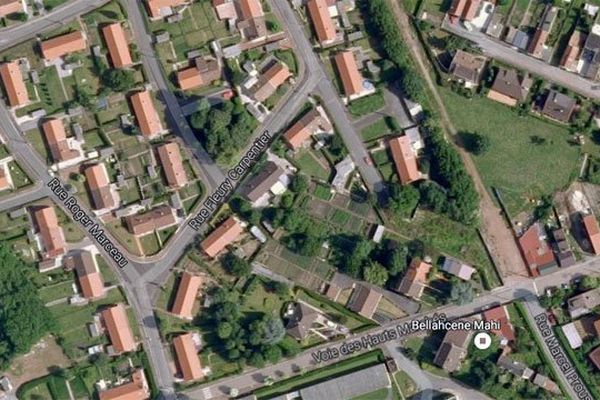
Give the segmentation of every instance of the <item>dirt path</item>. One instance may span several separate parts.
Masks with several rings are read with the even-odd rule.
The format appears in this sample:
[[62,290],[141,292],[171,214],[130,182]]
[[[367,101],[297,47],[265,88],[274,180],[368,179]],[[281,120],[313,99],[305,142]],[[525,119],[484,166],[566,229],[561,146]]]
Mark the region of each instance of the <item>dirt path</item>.
[[[481,231],[488,248],[497,267],[505,282],[528,276],[528,272],[523,262],[513,234],[502,216],[501,211],[494,203],[486,189],[470,155],[464,151],[463,147],[456,145],[465,166],[472,178],[480,197]],[[391,6],[402,35],[411,52],[413,57],[433,96],[441,117],[442,126],[450,133],[455,144],[459,141],[456,130],[452,124],[444,104],[437,90],[437,86],[431,77],[420,43],[414,36],[410,28],[410,22],[409,18],[396,0],[387,0]]]

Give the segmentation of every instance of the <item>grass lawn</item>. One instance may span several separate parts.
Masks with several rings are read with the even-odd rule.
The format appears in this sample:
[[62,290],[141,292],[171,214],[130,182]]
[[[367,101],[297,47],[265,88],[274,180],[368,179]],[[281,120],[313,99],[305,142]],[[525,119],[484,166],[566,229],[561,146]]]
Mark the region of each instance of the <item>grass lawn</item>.
[[337,377],[381,363],[383,359],[383,355],[380,350],[375,350],[319,369],[308,372],[302,375],[298,376],[278,382],[268,387],[264,387],[254,392],[259,400],[266,399],[283,394],[309,386]]
[[[525,209],[529,204],[528,199],[551,193],[569,184],[576,176],[579,166],[579,148],[568,144],[569,134],[566,128],[530,116],[518,117],[515,111],[505,106],[487,99],[468,100],[452,92],[448,89],[439,88],[445,102],[452,120],[458,131],[476,132],[489,138],[491,143],[489,151],[482,155],[473,157],[481,175],[488,189],[494,187],[502,192],[507,207],[512,216]],[[532,136],[538,136],[547,140],[544,144],[536,145],[532,144]]]
[[475,266],[481,274],[484,274],[493,288],[500,285],[483,245],[475,229],[453,221],[443,215],[437,214],[427,211],[419,210],[414,219],[410,221],[406,221],[402,220],[395,224],[395,230],[400,233],[411,238],[415,238],[421,241],[427,246],[446,254],[455,256]]
[[34,129],[29,131],[25,132],[25,136],[30,144],[31,143],[34,148],[46,161],[50,160],[51,156],[42,133],[39,129]]
[[399,371],[395,373],[394,377],[402,394],[406,399],[410,398],[417,393],[418,387],[417,385],[405,371]]
[[159,252],[161,247],[157,237],[155,233],[152,233],[139,238],[139,241],[141,245],[143,254],[146,255],[151,255],[155,254]]
[[254,277],[258,282],[252,286],[251,290],[245,293],[244,294],[241,308],[243,312],[250,313],[263,312],[269,314],[274,313],[278,316],[283,307],[284,303],[291,300],[291,296],[283,296],[281,297],[274,293],[267,290],[266,282],[262,279],[258,277]]
[[32,183],[30,179],[16,161],[12,161],[8,163],[9,170],[15,189],[17,190],[30,185]]
[[318,198],[327,201],[331,200],[332,194],[329,188],[321,184],[317,184],[313,194]]
[[[296,163],[302,171],[312,176],[322,180],[327,181],[331,173],[331,170],[325,168],[317,161],[318,155],[313,154],[311,150],[302,150],[299,155],[295,159]],[[319,158],[323,160],[325,159]]]
[[53,114],[63,109],[63,104],[68,100],[65,96],[58,73],[54,66],[46,68],[40,72],[40,83],[38,87],[38,91],[42,102],[41,106],[46,110],[48,114]]
[[348,105],[348,111],[355,117],[360,117],[369,114],[378,110],[385,107],[385,100],[381,92],[376,92],[374,94],[351,101]]
[[330,317],[335,320],[344,320],[343,324],[351,330],[353,331],[372,324],[370,321],[357,314],[355,314],[351,311],[347,309],[341,304],[333,302],[323,296],[314,293],[310,293],[302,289],[298,293],[297,299],[305,302],[321,310]]
[[362,130],[361,134],[363,141],[368,142],[377,139],[386,135],[390,132],[389,126],[384,118],[382,118]]
[[39,289],[39,295],[41,300],[46,303],[63,298],[70,296],[74,294],[73,289],[73,285],[74,281],[67,281],[59,283],[50,286],[46,286]]

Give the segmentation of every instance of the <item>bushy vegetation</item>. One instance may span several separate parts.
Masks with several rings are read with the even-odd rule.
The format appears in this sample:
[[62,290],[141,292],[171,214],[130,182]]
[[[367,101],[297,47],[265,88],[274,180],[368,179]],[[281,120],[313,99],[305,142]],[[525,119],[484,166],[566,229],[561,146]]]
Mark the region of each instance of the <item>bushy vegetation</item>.
[[17,258],[5,244],[0,243],[0,369],[6,369],[13,358],[18,355],[28,352],[31,347],[53,329],[54,325],[50,314],[40,299],[33,283],[31,275],[37,272]]
[[228,163],[236,153],[240,149],[245,145],[252,134],[257,125],[257,121],[248,113],[239,99],[237,97],[232,101],[226,101],[214,107],[202,107],[191,116],[190,122],[192,126],[200,135],[200,139],[209,155],[219,162]]
[[256,318],[248,319],[240,309],[240,296],[237,291],[218,288],[214,294],[212,304],[208,313],[204,314],[205,322],[210,325],[216,327],[217,341],[218,345],[217,349],[227,360],[248,363],[256,367],[262,367],[267,363],[276,363],[284,356],[294,355],[298,350],[282,344],[285,333],[283,322],[278,315],[270,314],[263,314]]

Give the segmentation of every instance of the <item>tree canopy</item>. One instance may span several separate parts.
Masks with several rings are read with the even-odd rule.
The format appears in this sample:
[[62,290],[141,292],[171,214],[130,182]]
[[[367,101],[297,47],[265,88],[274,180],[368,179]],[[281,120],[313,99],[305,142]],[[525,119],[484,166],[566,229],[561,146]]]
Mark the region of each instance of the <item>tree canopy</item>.
[[6,244],[0,244],[0,369],[5,369],[13,358],[19,354],[28,352],[33,345],[54,328],[54,324],[50,314],[39,297],[36,289],[28,273],[31,269],[22,261],[18,259]]

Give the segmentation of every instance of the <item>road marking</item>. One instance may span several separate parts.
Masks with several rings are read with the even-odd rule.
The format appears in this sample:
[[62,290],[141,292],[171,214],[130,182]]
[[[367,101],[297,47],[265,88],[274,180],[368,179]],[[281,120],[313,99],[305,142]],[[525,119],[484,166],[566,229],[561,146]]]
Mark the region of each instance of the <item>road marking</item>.
[[213,395],[211,391],[210,387],[207,387],[202,390],[202,391],[204,398],[208,400],[209,398],[210,400],[213,396]]
[[539,293],[537,285],[535,279],[533,282],[533,286],[536,294],[539,298]]

